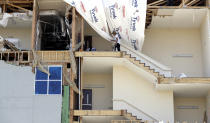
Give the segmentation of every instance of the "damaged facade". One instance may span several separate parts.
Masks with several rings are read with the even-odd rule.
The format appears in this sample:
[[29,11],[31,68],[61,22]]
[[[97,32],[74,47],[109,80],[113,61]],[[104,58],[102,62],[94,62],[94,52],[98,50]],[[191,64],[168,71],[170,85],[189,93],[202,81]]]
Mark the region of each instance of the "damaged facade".
[[[209,0],[150,0],[144,1],[136,0],[126,1],[129,5],[121,3],[117,0],[112,1],[106,0],[101,0],[97,2],[93,0],[89,3],[84,0],[0,0],[0,123],[12,123],[16,122],[27,123],[138,123],[150,123],[154,122],[175,123],[210,123],[210,38],[210,23]],[[113,29],[122,36],[121,51],[119,52],[113,51],[114,42],[110,42]],[[121,25],[116,24],[119,18],[118,14],[122,11],[122,20],[129,16],[129,12],[135,10],[134,14],[126,21],[118,22],[125,24]],[[140,2],[145,3],[145,9],[140,12],[136,9]],[[105,7],[103,16],[99,14],[103,9],[101,2]],[[106,8],[108,4],[112,5],[108,14]],[[126,9],[129,6],[137,7],[131,11]],[[134,30],[142,33],[139,35],[131,32]],[[128,25],[130,29],[125,29]],[[140,15],[137,18],[136,13]],[[144,13],[144,17],[140,14]]]

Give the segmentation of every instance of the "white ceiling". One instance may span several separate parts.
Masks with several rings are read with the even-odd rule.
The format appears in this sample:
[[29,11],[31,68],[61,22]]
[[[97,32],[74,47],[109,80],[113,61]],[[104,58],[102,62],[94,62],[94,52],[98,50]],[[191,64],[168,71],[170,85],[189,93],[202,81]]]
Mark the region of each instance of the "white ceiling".
[[150,24],[150,28],[199,28],[202,23],[207,11],[207,9],[158,9],[157,16],[153,16],[151,26]]
[[98,74],[96,73],[105,74],[112,74],[113,70],[113,66],[116,65],[121,65],[125,67],[142,77],[150,82],[154,83],[157,82],[157,78],[155,77],[151,74],[145,71],[145,70],[138,67],[126,59],[124,58],[106,57],[83,57],[83,72],[85,73]]
[[160,84],[156,85],[156,89],[159,90],[173,90],[174,92],[174,96],[177,97],[203,97],[207,96],[208,92],[210,89],[210,84],[193,83],[185,83],[187,84],[183,83],[184,84],[178,83],[180,84]]
[[40,10],[57,10],[60,14],[64,15],[65,13],[67,4],[62,0],[38,0],[38,5]]
[[113,65],[116,64],[120,64],[121,62],[119,57],[119,59],[108,57],[110,58],[104,57],[84,57],[83,64],[83,72],[88,73],[112,73]]

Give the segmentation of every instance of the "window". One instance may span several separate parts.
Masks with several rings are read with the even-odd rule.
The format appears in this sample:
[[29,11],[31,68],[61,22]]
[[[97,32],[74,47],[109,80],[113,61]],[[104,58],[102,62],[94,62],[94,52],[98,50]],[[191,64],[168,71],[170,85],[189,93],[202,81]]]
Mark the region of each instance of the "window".
[[61,94],[62,88],[62,66],[48,66],[47,70],[49,71],[50,75],[51,76],[47,76],[49,75],[41,71],[37,68],[36,67],[35,82],[35,94]]

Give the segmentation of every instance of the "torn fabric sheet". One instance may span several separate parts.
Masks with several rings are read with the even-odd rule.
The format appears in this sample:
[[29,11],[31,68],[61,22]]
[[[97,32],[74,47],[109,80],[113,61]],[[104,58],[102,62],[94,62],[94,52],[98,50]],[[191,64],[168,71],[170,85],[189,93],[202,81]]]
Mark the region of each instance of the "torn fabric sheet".
[[0,26],[5,27],[3,28],[7,27],[9,19],[14,18],[12,19],[17,19],[25,21],[32,21],[32,12],[27,12],[29,13],[3,13],[1,18],[0,19]]
[[137,50],[141,51],[144,40],[145,21],[146,17],[146,10],[147,0],[124,0],[123,2],[120,0],[63,0],[72,6],[74,6],[78,12],[82,15],[89,25],[100,35],[107,40],[109,40],[113,39],[110,33],[115,30],[120,35],[121,41],[125,45]]

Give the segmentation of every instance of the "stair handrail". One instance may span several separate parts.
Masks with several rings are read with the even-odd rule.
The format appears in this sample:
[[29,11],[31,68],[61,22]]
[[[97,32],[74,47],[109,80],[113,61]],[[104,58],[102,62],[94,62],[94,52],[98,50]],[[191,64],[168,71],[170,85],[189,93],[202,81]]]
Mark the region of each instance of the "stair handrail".
[[135,50],[126,46],[123,44],[121,44],[121,46],[130,51],[141,58],[145,59],[148,63],[149,62],[155,66],[161,69],[162,70],[167,71],[171,71],[172,69],[170,67],[166,66],[155,60],[150,57],[145,55],[145,54],[138,52]]
[[150,115],[146,113],[137,107],[123,99],[113,99],[113,101],[116,101],[123,102],[135,109],[145,115],[150,118],[154,121],[160,121]]

